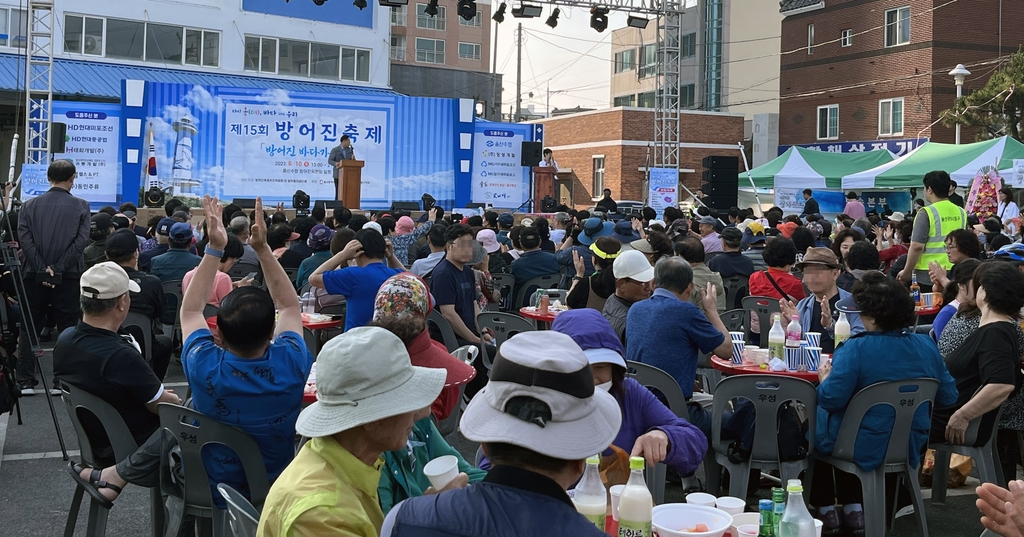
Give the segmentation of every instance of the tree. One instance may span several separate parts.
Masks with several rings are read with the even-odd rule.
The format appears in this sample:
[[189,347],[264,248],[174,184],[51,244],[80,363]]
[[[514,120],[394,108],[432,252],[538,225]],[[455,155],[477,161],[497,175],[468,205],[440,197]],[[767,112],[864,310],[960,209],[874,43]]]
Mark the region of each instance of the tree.
[[1024,111],[1024,52],[1020,49],[991,75],[985,86],[957,100],[954,108],[942,111],[941,116],[944,126],[953,127],[958,123],[965,126],[979,128],[977,139],[982,140],[1008,135],[1022,142],[1021,122]]

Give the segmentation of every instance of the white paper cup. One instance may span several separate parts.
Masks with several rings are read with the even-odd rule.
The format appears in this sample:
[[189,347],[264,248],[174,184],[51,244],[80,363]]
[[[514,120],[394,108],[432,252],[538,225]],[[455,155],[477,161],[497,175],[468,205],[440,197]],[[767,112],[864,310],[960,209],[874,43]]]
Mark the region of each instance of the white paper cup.
[[746,502],[740,498],[728,496],[717,498],[716,503],[717,508],[731,515],[737,515],[743,513],[746,506]]
[[696,492],[687,495],[685,499],[685,503],[710,507],[715,507],[717,498],[710,494],[700,492]]
[[822,520],[814,519],[816,535],[816,537],[821,537],[823,528],[823,524]]
[[759,525],[751,524],[746,524],[737,527],[738,532],[740,537],[757,537],[759,533]]
[[617,511],[620,497],[622,492],[626,485],[623,484],[611,486],[609,490],[611,499],[611,504],[612,514],[613,520],[618,521],[618,513]]
[[445,455],[436,458],[427,463],[423,468],[424,475],[428,478],[435,490],[440,491],[457,476],[459,472],[458,465],[458,459],[453,455]]

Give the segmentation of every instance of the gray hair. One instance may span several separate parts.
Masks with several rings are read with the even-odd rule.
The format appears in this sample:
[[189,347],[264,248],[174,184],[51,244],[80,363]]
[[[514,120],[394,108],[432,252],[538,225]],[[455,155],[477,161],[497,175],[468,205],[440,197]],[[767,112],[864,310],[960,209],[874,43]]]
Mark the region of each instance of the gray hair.
[[658,260],[654,268],[654,284],[655,288],[662,288],[677,293],[683,293],[690,285],[693,281],[693,270],[691,266],[684,258],[677,256],[666,256]]
[[229,227],[230,231],[233,235],[238,236],[248,232],[250,224],[248,218],[244,216],[239,216],[230,220]]
[[567,212],[556,212],[553,217],[555,221],[559,222],[560,224],[564,224],[568,222],[570,218]]

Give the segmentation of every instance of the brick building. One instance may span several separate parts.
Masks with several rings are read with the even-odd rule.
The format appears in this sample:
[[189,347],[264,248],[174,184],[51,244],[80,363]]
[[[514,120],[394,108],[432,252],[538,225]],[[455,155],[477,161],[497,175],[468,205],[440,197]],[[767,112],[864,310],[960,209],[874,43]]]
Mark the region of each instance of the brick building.
[[[929,0],[784,0],[781,46],[779,145],[899,138],[927,137],[936,142],[953,143],[955,131],[936,122],[942,110],[953,107],[956,87],[948,72],[962,62],[972,73],[965,82],[964,95],[985,84],[1000,55],[1010,55],[1024,40],[1024,11],[1008,8],[1000,10],[1002,0],[976,0],[948,3]],[[975,134],[966,128],[961,140],[971,142]]]
[[[590,207],[605,188],[610,188],[616,200],[644,200],[645,169],[649,146],[653,156],[654,114],[650,109],[620,107],[615,109],[584,112],[535,121],[545,126],[544,139],[546,147],[552,149],[560,169],[572,169],[575,176],[573,191],[573,203],[569,204],[567,192],[559,192],[560,201],[578,208]],[[739,156],[737,143],[743,140],[744,115],[715,112],[685,111],[680,116],[681,137],[680,148],[680,179],[691,191],[700,187],[703,157],[710,155]],[[681,193],[680,200],[688,199],[685,193]]]

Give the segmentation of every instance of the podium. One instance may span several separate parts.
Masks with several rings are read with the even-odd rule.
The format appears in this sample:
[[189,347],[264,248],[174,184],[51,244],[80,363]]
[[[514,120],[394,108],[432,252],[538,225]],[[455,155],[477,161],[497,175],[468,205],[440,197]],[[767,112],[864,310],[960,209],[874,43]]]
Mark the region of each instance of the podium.
[[338,162],[342,165],[339,172],[339,178],[337,187],[336,198],[344,203],[345,207],[353,210],[359,209],[361,196],[361,170],[364,166],[366,162],[359,160],[342,160]]
[[546,196],[552,196],[557,200],[555,189],[555,177],[556,169],[552,167],[540,166],[534,166],[532,169],[534,178],[533,185],[533,194],[534,206],[538,208],[542,199]]

